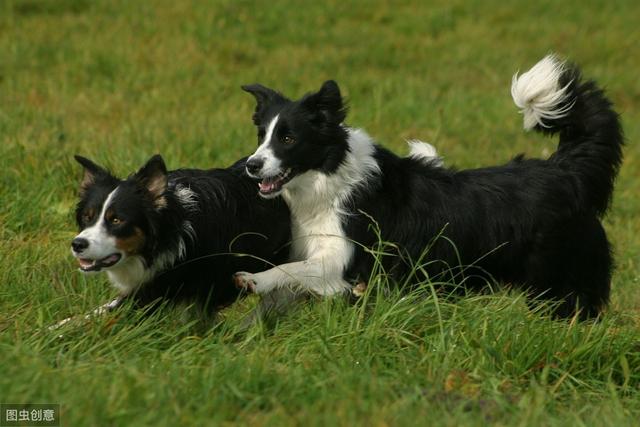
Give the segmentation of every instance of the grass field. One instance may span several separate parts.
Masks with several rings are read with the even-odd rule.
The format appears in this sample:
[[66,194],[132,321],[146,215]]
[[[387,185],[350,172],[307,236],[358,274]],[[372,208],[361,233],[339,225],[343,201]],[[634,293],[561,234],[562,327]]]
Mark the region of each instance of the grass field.
[[[523,425],[637,425],[640,414],[640,180],[640,105],[638,1],[549,2],[458,1],[406,2],[180,1],[2,0],[0,7],[0,403],[60,403],[63,426],[106,425]],[[324,79],[335,78],[351,101],[350,124],[363,127],[397,153],[406,153],[404,139],[419,138],[435,144],[449,165],[472,167],[505,161],[520,152],[543,157],[554,151],[554,141],[522,131],[521,118],[508,95],[512,72],[525,69],[552,50],[582,65],[585,74],[603,84],[621,114],[628,143],[612,209],[605,221],[618,260],[610,307],[601,322],[579,324],[553,321],[526,308],[519,293],[500,293],[444,302],[425,290],[402,298],[397,294],[352,306],[336,300],[306,304],[275,324],[239,333],[239,319],[252,309],[253,297],[223,312],[219,323],[209,330],[184,321],[180,309],[168,309],[150,317],[112,315],[69,329],[61,339],[44,327],[70,315],[82,313],[115,295],[104,277],[79,274],[67,248],[76,228],[71,216],[81,170],[71,157],[78,152],[110,167],[118,174],[128,175],[154,153],[162,153],[170,166],[221,167],[251,152],[256,140],[250,118],[254,100],[238,86],[257,81],[295,96],[318,88]]]

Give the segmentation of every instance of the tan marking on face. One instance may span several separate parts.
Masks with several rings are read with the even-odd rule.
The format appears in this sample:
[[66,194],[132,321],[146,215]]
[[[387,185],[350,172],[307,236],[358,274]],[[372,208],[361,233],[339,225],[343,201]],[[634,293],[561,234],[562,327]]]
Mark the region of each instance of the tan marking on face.
[[111,222],[115,216],[114,210],[110,208],[106,211],[105,216],[105,218],[107,222]]
[[133,235],[123,238],[116,238],[115,244],[116,248],[124,252],[128,255],[138,254],[143,247],[145,242],[145,236],[140,228],[136,227],[134,231]]

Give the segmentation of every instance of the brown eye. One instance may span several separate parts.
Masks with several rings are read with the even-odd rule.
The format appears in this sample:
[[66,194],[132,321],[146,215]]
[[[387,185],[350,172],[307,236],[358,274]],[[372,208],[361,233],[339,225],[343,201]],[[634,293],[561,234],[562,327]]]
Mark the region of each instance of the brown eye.
[[113,217],[110,221],[112,225],[117,225],[122,223],[122,221],[121,219],[117,217]]
[[285,136],[282,140],[284,144],[290,145],[294,143],[295,143],[295,139],[293,137],[289,136]]
[[81,220],[82,218],[83,223],[87,223],[91,221],[93,217],[93,215],[86,213],[84,215],[83,213]]

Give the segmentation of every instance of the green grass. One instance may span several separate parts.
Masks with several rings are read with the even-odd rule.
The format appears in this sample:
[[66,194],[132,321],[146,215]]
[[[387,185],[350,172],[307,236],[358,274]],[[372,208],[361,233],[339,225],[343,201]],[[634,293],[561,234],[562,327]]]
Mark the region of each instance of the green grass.
[[[417,425],[635,425],[640,414],[640,268],[639,213],[640,59],[637,53],[639,2],[555,2],[445,1],[423,2],[325,1],[321,2],[173,1],[4,0],[0,8],[0,402],[60,402],[64,425]],[[61,339],[43,328],[69,315],[83,313],[114,295],[103,276],[81,277],[67,249],[75,229],[71,213],[81,172],[71,156],[82,153],[126,176],[158,151],[172,168],[224,166],[253,150],[256,136],[250,120],[254,101],[238,87],[256,80],[293,96],[318,88],[324,79],[335,78],[351,101],[350,125],[361,126],[397,153],[406,153],[405,139],[420,138],[435,144],[449,165],[472,167],[505,161],[518,152],[541,157],[554,150],[554,141],[521,132],[521,119],[508,96],[511,73],[525,69],[552,50],[582,65],[585,74],[603,85],[621,113],[628,143],[612,209],[605,222],[617,259],[611,305],[600,323],[564,323],[528,310],[518,293],[474,296],[453,301],[438,299],[428,287],[410,295],[375,296],[353,307],[336,300],[306,304],[273,325],[239,333],[240,318],[252,309],[253,297],[225,311],[210,331],[184,321],[181,309],[168,309],[146,318],[137,313],[108,316],[68,330]]]

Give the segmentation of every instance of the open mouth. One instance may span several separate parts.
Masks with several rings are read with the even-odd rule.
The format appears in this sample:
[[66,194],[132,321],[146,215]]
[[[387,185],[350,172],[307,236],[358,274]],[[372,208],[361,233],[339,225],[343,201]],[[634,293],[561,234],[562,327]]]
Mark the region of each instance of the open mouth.
[[263,178],[261,182],[259,182],[259,189],[260,195],[265,196],[272,196],[276,195],[281,191],[283,186],[293,177],[291,168],[290,168],[273,177]]
[[105,268],[111,267],[119,262],[121,258],[121,254],[115,253],[104,258],[95,260],[94,259],[78,258],[79,265],[81,270],[85,272],[90,272],[99,271]]

